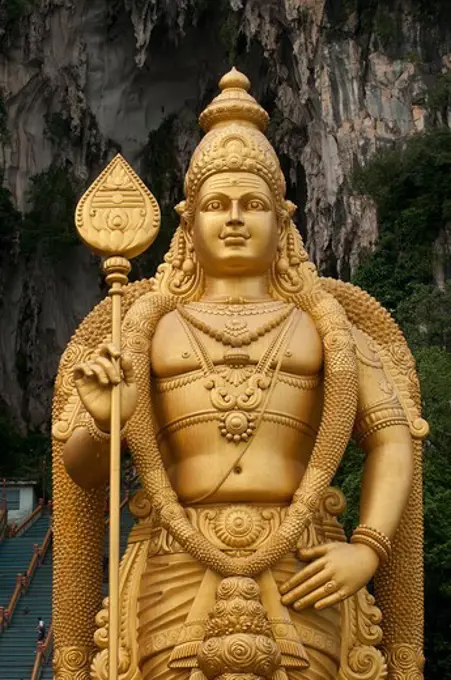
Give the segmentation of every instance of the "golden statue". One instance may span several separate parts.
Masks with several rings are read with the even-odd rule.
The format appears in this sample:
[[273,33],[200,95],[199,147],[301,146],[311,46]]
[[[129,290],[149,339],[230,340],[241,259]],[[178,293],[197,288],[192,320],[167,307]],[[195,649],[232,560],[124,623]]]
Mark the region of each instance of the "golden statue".
[[[184,182],[185,199],[176,208],[181,222],[155,278],[128,285],[123,291],[122,352],[111,342],[111,299],[101,302],[78,328],[62,358],[54,398],[54,666],[56,679],[106,679],[108,674],[108,610],[101,608],[102,557],[112,385],[120,384],[122,439],[132,451],[142,486],[130,504],[138,520],[130,535],[120,571],[120,613],[119,677],[123,680],[288,680],[422,679],[422,540],[421,443],[428,426],[420,416],[420,397],[414,362],[398,326],[376,301],[353,285],[318,277],[291,218],[296,206],[285,199],[285,183],[275,151],[264,134],[269,117],[249,93],[249,79],[234,69],[220,80],[221,92],[199,117],[205,135],[195,150]],[[344,509],[344,496],[329,486],[352,436],[366,455],[359,523],[348,543],[337,517]],[[115,178],[117,188],[127,182],[125,169]],[[119,228],[126,218],[113,211],[111,218]],[[374,578],[375,599],[364,587]]]

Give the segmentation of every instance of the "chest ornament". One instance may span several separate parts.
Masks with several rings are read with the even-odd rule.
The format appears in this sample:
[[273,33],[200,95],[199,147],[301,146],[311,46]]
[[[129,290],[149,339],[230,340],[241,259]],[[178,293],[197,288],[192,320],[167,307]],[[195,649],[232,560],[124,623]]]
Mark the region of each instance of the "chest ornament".
[[293,305],[283,305],[280,312],[269,319],[263,324],[255,329],[250,330],[247,321],[236,316],[232,316],[232,318],[227,320],[223,328],[218,330],[189,312],[186,307],[180,306],[179,312],[185,320],[193,327],[219,342],[225,346],[229,346],[236,348],[247,346],[261,338],[274,329],[280,326],[293,310]]
[[[293,305],[284,305],[280,313],[255,330],[249,331],[246,321],[233,318],[226,323],[223,330],[214,329],[190,313],[182,306],[178,307],[179,316],[193,350],[198,357],[205,377],[204,384],[209,393],[212,406],[222,414],[219,423],[220,434],[228,441],[236,443],[247,442],[254,435],[257,425],[257,412],[261,407],[265,395],[272,384],[269,371],[272,361],[279,356],[281,348],[285,346],[286,337],[292,321]],[[239,349],[243,345],[248,345],[278,326],[283,326],[263,354],[256,366],[248,366],[249,354]],[[226,347],[233,347],[224,352],[224,366],[216,368],[199,335],[198,330],[220,342]],[[241,390],[236,389],[242,385]]]

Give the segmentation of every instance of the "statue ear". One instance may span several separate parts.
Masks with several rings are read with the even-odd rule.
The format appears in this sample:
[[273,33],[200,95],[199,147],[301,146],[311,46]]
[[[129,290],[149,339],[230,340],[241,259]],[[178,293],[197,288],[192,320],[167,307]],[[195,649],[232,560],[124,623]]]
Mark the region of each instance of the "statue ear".
[[291,214],[288,209],[288,205],[285,205],[284,208],[279,211],[278,224],[279,243],[278,246],[279,250],[283,250],[286,244],[287,235],[290,227],[291,221]]
[[187,211],[187,204],[184,199],[175,206],[175,210],[180,217],[180,225],[186,242],[188,247],[192,249],[192,224]]
[[187,201],[183,200],[177,204],[174,208],[177,213],[180,217],[182,217],[186,209],[186,202]]

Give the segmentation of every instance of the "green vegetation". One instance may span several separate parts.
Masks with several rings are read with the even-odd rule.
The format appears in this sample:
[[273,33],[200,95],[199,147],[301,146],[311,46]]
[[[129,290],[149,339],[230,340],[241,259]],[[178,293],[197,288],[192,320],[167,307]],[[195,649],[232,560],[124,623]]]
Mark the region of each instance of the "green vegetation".
[[0,480],[4,477],[12,479],[35,480],[39,483],[37,494],[41,496],[44,490],[46,495],[51,493],[51,448],[49,436],[41,433],[30,433],[26,435],[20,435],[11,421],[4,411],[0,411]]
[[97,119],[89,109],[85,110],[79,125],[74,129],[67,102],[60,111],[56,111],[44,114],[44,135],[49,139],[53,146],[54,159],[58,159],[63,158],[69,147],[86,147],[86,166],[91,170],[95,170],[104,159],[105,150],[102,147],[102,138],[99,129]]
[[70,118],[59,111],[51,113],[46,113],[44,116],[45,123],[44,134],[55,146],[66,140],[70,140],[71,136],[71,129]]
[[[173,206],[182,198],[175,193],[180,191],[183,180],[182,176],[177,177],[178,160],[174,142],[177,116],[173,114],[165,118],[157,129],[153,130],[149,133],[148,140],[142,154],[142,178],[155,196],[160,206],[161,212],[161,225],[158,238],[151,248],[136,259],[133,276],[139,277],[152,275],[168,250],[170,240],[178,223],[178,217]],[[178,179],[179,185],[175,186]]]
[[143,154],[142,170],[145,181],[151,186],[153,192],[159,201],[170,191],[172,179],[172,174],[177,164],[177,158],[174,146],[174,125],[177,118],[175,113],[166,117],[158,128],[149,133],[147,145],[144,149]]
[[436,122],[447,121],[447,112],[451,104],[451,72],[447,72],[439,75],[436,81],[429,89],[427,93],[427,104],[429,112],[436,118],[439,113],[441,117],[441,121]]
[[20,21],[23,17],[29,13],[35,4],[35,0],[7,0],[3,3],[4,15],[4,22],[3,27],[11,23]]
[[376,156],[369,166],[356,172],[353,181],[356,192],[371,196],[378,208],[380,235],[375,251],[364,258],[356,273],[355,282],[363,288],[369,291],[391,311],[396,311],[398,305],[410,295],[415,284],[433,284],[432,245],[443,227],[451,219],[451,185],[449,180],[451,165],[451,132],[439,130],[429,134],[410,139],[404,151],[395,150]]
[[15,253],[26,257],[36,254],[43,257],[58,258],[70,246],[79,242],[74,226],[74,212],[81,188],[69,168],[65,168],[57,164],[52,164],[48,169],[31,177],[26,195],[27,207],[23,215],[15,206],[10,191],[0,183],[0,249],[4,254],[9,253],[14,249]]
[[28,208],[24,215],[20,238],[21,251],[25,256],[38,252],[43,255],[56,256],[61,255],[65,248],[79,242],[74,228],[74,215],[79,188],[71,170],[53,163],[47,170],[37,174],[31,178],[27,196]]
[[10,138],[10,134],[8,126],[8,117],[5,103],[3,95],[0,94],[0,145],[4,145],[8,142]]
[[[432,244],[449,222],[451,215],[451,187],[448,179],[451,173],[451,132],[440,130],[424,136],[410,139],[403,150],[397,150],[375,157],[366,168],[355,173],[354,186],[374,199],[379,213],[380,236],[375,251],[366,255],[356,273],[355,282],[377,298],[390,310],[401,326],[414,353],[422,388],[423,414],[430,424],[431,432],[424,448],[426,637],[427,680],[451,680],[451,672],[451,510],[451,282],[447,283],[443,291],[435,287],[432,264]],[[348,529],[355,520],[362,461],[362,455],[351,445],[348,459],[344,461],[337,479],[348,494],[350,507],[345,519]]]
[[[227,61],[230,66],[233,66],[238,55],[238,43],[240,28],[240,11],[233,11],[228,0],[195,0],[194,5],[194,11],[199,24],[208,23],[208,31],[216,31],[220,42],[226,53]],[[215,24],[218,28],[213,28]]]
[[[376,42],[375,46],[393,57],[406,57],[405,45],[409,42],[403,32],[404,27],[411,25],[412,20],[420,25],[424,38],[423,43],[427,43],[431,35],[436,35],[440,33],[451,17],[451,4],[446,0],[412,0],[408,3],[403,0],[340,0],[327,0],[327,14],[330,23],[328,32],[335,34],[354,32],[358,41],[367,49],[369,37],[373,38]],[[433,46],[433,40],[430,45],[425,45],[426,50]]]
[[0,180],[0,252],[10,252],[14,241],[19,238],[22,222],[22,215],[14,205],[10,191],[2,186]]
[[19,29],[21,22],[32,10],[36,3],[36,0],[6,0],[2,4],[0,16],[0,29],[2,32],[0,39],[0,50],[4,49],[18,34]]

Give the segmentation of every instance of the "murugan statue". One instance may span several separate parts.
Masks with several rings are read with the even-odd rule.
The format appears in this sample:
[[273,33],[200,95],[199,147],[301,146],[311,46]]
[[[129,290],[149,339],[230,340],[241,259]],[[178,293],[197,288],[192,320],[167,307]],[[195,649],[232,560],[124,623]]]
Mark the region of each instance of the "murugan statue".
[[[54,400],[54,667],[56,679],[107,678],[108,614],[101,601],[105,490],[109,464],[108,452],[111,385],[121,384],[122,439],[132,453],[142,487],[130,502],[136,518],[120,570],[120,679],[125,680],[333,680],[422,679],[422,534],[421,439],[426,435],[414,362],[399,328],[384,309],[366,293],[350,284],[318,277],[291,218],[296,207],[285,198],[285,181],[275,152],[264,133],[269,116],[249,93],[250,82],[234,69],[220,80],[220,93],[202,113],[199,122],[206,133],[193,153],[184,184],[185,199],[176,208],[180,221],[169,250],[153,279],[130,284],[123,291],[122,353],[111,343],[110,299],[99,304],[78,328],[61,360]],[[330,485],[351,437],[365,454],[359,522],[349,542],[337,518],[344,508],[344,497]]]

